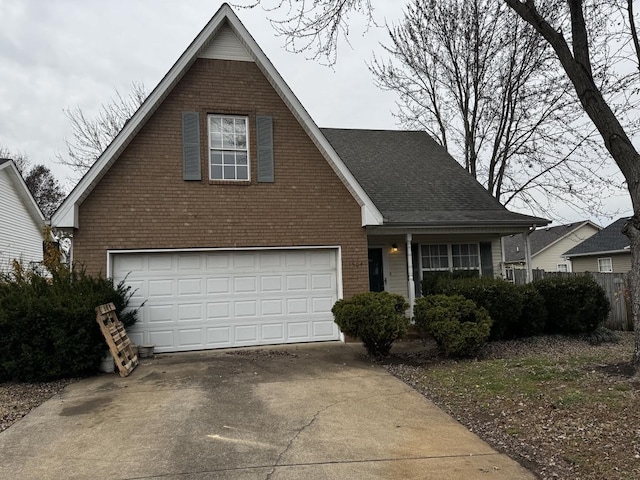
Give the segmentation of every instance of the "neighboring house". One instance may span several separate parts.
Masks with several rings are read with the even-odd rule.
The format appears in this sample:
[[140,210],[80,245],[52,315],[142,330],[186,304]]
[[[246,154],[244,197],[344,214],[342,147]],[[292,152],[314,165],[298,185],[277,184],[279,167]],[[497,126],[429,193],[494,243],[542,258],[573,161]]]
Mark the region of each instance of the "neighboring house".
[[[564,255],[565,252],[600,231],[601,227],[589,221],[584,221],[550,227],[538,228],[529,234],[532,269],[540,269],[552,272],[568,272],[573,271],[571,263]],[[526,269],[525,250],[525,239],[524,234],[514,234],[503,238],[504,260],[507,279],[511,279],[513,269]]]
[[0,159],[0,273],[9,270],[14,259],[20,260],[26,263],[33,262],[41,262],[43,258],[43,230],[45,223],[44,217],[17,168],[15,163],[9,159]]
[[631,271],[631,261],[630,242],[628,237],[622,233],[622,229],[628,218],[624,217],[614,222],[596,234],[564,253],[564,256],[570,260],[573,266],[573,272],[602,272],[625,273]]
[[500,237],[549,221],[507,211],[424,132],[319,129],[228,5],[224,4],[212,18],[52,217],[52,225],[73,235],[72,259],[82,262],[90,273],[104,272],[118,281],[124,280],[135,289],[132,306],[145,303],[130,334],[136,343],[154,343],[158,352],[340,339],[330,310],[337,299],[372,289],[400,293],[413,302],[423,272],[470,268],[490,277],[499,272],[501,257]]

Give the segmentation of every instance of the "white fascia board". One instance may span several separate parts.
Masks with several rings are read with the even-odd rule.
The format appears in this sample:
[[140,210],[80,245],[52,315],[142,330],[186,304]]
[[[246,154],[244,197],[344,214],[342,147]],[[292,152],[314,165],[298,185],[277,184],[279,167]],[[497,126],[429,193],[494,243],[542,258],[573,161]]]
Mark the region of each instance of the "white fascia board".
[[233,12],[229,9],[228,23],[244,44],[257,65],[262,72],[287,105],[294,116],[302,126],[323,155],[329,164],[361,207],[362,219],[362,226],[377,225],[383,225],[383,216],[322,133],[311,117],[248,31]]

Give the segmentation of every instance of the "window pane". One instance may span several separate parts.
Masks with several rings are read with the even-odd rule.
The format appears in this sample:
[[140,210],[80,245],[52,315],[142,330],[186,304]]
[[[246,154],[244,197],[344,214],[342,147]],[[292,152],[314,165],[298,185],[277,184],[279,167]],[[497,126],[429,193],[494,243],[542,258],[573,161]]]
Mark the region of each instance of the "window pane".
[[236,179],[235,174],[235,167],[233,166],[224,166],[224,179],[229,179],[233,180]]
[[222,152],[216,151],[212,151],[211,154],[211,164],[218,164],[218,165],[222,164]]
[[239,152],[237,153],[236,154],[236,163],[239,165],[247,165],[247,154],[245,153]]
[[237,169],[237,179],[240,180],[248,180],[248,168],[245,166],[238,166]]
[[222,175],[222,166],[218,165],[212,165],[211,170],[211,178],[215,180],[219,180],[223,178]]
[[211,135],[211,140],[210,140],[212,149],[213,148],[222,148],[222,137],[221,133],[217,132],[212,132]]
[[234,133],[234,119],[232,118],[223,118],[222,127],[222,131],[225,133]]
[[242,118],[238,118],[236,119],[235,120],[235,132],[238,134],[243,134],[243,136],[246,132],[246,119]]
[[223,148],[235,148],[235,137],[233,134],[229,134],[225,133],[222,137],[223,137]]
[[219,117],[210,117],[210,130],[212,131],[221,132],[222,128],[221,125],[223,120]]
[[224,164],[227,165],[235,165],[236,161],[235,160],[235,153],[233,152],[226,152],[225,150],[224,155]]
[[241,149],[246,149],[247,147],[246,137],[244,134],[240,134],[235,136],[235,144],[236,148]]

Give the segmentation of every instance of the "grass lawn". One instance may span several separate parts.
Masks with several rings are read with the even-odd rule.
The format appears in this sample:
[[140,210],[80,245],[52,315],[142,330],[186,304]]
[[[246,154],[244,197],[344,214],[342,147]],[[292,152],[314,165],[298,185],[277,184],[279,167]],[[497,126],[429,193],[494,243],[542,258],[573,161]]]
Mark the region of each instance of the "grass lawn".
[[422,354],[396,355],[387,367],[394,374],[421,392],[499,450],[506,453],[543,478],[584,479],[640,479],[640,380],[632,378],[627,364],[632,352],[632,334],[623,334],[620,342],[595,346],[583,341],[557,337],[543,337],[521,341],[491,343],[485,358],[478,360],[455,361],[441,358],[431,349]]

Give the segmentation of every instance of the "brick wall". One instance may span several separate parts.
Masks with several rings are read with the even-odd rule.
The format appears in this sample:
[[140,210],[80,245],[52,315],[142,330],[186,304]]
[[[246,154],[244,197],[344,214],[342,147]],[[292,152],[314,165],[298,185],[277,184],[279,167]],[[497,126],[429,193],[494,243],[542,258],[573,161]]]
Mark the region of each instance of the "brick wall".
[[[367,252],[366,234],[361,225],[361,209],[254,63],[198,59],[79,208],[79,228],[74,235],[74,260],[84,263],[90,273],[106,272],[106,249],[342,245],[343,291],[346,297],[368,289]],[[249,117],[250,137],[251,185],[224,185],[211,183],[208,178],[207,113],[235,114]],[[182,181],[182,158],[181,115],[183,111],[200,111],[202,181]],[[255,115],[273,115],[274,137],[275,183],[257,184]]]

